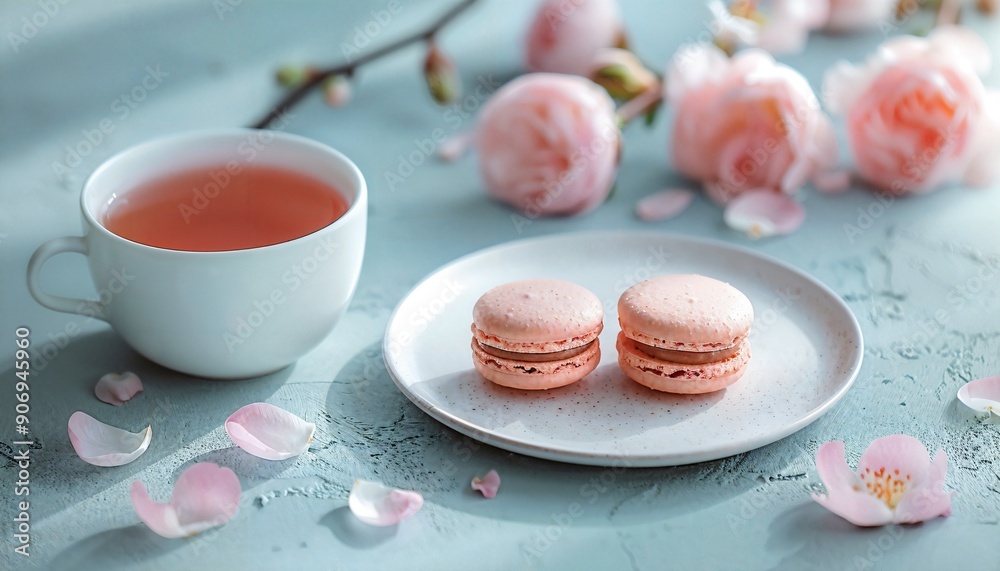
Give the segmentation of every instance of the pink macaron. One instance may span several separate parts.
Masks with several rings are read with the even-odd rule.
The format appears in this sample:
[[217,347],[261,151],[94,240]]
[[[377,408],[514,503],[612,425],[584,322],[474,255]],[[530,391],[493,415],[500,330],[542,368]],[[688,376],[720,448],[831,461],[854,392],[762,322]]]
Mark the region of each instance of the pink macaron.
[[511,388],[535,390],[556,388],[576,382],[595,369],[600,360],[599,335],[603,328],[603,308],[598,298],[586,288],[567,281],[547,279],[531,279],[507,283],[491,289],[478,300],[473,309],[472,344],[474,366],[483,377],[497,384]]
[[734,383],[743,376],[751,356],[748,336],[753,320],[753,308],[748,298],[740,291],[726,283],[700,275],[667,275],[647,280],[626,290],[619,299],[618,308],[621,329],[616,342],[620,366],[627,376],[639,383],[653,389],[672,393],[695,394],[718,391]]

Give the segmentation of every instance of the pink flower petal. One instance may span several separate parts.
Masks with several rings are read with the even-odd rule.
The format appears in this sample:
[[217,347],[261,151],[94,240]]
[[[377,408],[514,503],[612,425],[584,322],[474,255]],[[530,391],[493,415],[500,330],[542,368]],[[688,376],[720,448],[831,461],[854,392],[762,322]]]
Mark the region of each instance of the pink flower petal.
[[937,450],[928,470],[928,480],[931,486],[943,487],[946,479],[947,469],[947,454],[942,450]]
[[819,475],[827,490],[828,494],[833,494],[850,491],[860,491],[863,485],[860,479],[846,464],[844,443],[839,441],[833,441],[822,444],[816,453],[816,464]]
[[80,458],[90,464],[107,467],[124,465],[133,461],[143,454],[149,446],[152,434],[151,426],[138,433],[132,433],[103,423],[85,413],[79,411],[72,414],[68,423],[68,433],[74,449]]
[[732,199],[726,207],[724,215],[725,222],[730,228],[747,233],[751,238],[757,238],[792,233],[800,227],[805,219],[805,211],[801,204],[783,194],[769,190],[753,190],[741,194]]
[[834,171],[819,173],[813,177],[813,183],[816,189],[825,194],[839,194],[849,189],[851,184],[851,173],[846,170]]
[[143,386],[141,381],[138,376],[131,372],[125,372],[121,374],[113,373],[108,373],[100,378],[95,387],[95,394],[99,400],[112,405],[118,406],[128,401],[136,394],[143,391]]
[[959,390],[957,396],[962,403],[978,413],[1000,415],[1000,376],[983,378],[972,381],[962,386]]
[[885,504],[874,497],[864,492],[851,492],[835,496],[824,496],[814,493],[812,497],[815,501],[830,511],[855,525],[862,527],[871,527],[885,525],[893,521],[893,512]]
[[894,518],[894,523],[917,523],[941,516],[951,516],[951,500],[954,493],[944,492],[943,487],[947,469],[947,454],[942,450],[938,450],[929,468],[928,473],[929,486],[906,494],[902,498],[895,511]]
[[899,434],[875,439],[862,455],[858,464],[858,473],[862,480],[874,478],[881,473],[883,478],[900,479],[908,489],[918,489],[930,484],[927,480],[930,458],[927,449],[919,439],[906,435]]
[[811,160],[806,157],[797,157],[788,167],[781,179],[780,189],[783,194],[790,195],[795,193],[808,182],[814,168]]
[[438,147],[437,154],[442,161],[450,163],[456,161],[464,156],[472,146],[475,139],[474,134],[466,132],[457,134],[443,141]]
[[152,501],[142,481],[135,480],[130,493],[133,506],[140,519],[155,533],[168,538],[188,537],[228,522],[238,511],[241,492],[241,487],[238,479],[232,470],[210,463],[197,463],[185,470],[177,480],[168,503],[159,503]]
[[419,493],[387,487],[379,483],[361,480],[356,480],[349,497],[348,504],[353,514],[364,523],[375,526],[387,526],[396,524],[417,512],[423,506],[423,498]]
[[661,221],[674,218],[686,209],[693,199],[695,193],[686,189],[667,189],[647,196],[638,202],[636,208],[636,214],[641,220],[649,222]]
[[940,489],[922,489],[905,495],[897,507],[894,514],[893,522],[899,524],[914,524],[938,517],[947,517],[951,515],[951,502],[954,492],[945,492]]
[[233,413],[226,421],[225,428],[231,439],[236,445],[253,455],[270,460],[282,460],[302,453],[307,449],[315,430],[315,424],[307,422],[299,417],[283,409],[267,403],[254,403],[245,406]]
[[501,481],[499,476],[496,470],[491,470],[481,479],[478,477],[474,477],[471,482],[472,489],[480,491],[485,498],[490,499],[494,498],[498,491]]
[[816,459],[817,470],[827,490],[827,495],[814,494],[813,499],[832,512],[858,526],[877,526],[892,522],[893,512],[882,502],[868,494],[861,480],[848,466],[846,462],[843,442],[836,441],[824,443],[817,452]]

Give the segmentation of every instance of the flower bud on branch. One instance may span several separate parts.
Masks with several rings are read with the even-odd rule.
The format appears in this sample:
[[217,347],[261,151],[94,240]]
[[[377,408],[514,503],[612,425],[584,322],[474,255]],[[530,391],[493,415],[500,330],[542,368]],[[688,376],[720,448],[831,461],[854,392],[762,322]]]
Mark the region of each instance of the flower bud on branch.
[[424,65],[424,75],[430,94],[436,102],[443,105],[453,102],[458,99],[461,94],[461,83],[459,75],[453,61],[438,48],[431,40],[428,44],[428,50]]
[[302,66],[289,64],[281,67],[276,73],[276,80],[281,86],[289,88],[296,88],[308,82],[317,72],[315,69],[308,66]]
[[350,75],[360,67],[418,42],[431,40],[437,32],[441,30],[463,12],[479,0],[461,0],[427,28],[414,34],[402,38],[390,44],[365,54],[350,62],[338,66],[316,71],[310,75],[306,80],[289,91],[265,116],[253,124],[252,128],[262,129],[267,128],[270,124],[303,99],[310,91],[321,86],[328,78],[339,75]]
[[336,75],[325,80],[323,85],[324,99],[327,104],[332,107],[340,107],[346,105],[349,101],[351,97],[351,87],[349,79],[344,75]]
[[659,84],[659,78],[645,67],[633,53],[625,50],[612,48],[599,51],[591,64],[590,78],[596,83],[605,88],[613,98],[620,100],[629,100]]

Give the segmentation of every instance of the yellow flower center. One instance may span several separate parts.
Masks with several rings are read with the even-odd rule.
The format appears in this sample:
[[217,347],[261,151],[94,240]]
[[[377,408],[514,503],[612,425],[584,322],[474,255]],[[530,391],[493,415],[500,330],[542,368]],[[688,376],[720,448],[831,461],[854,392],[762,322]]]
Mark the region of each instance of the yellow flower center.
[[882,467],[874,471],[869,468],[859,475],[864,482],[869,493],[885,503],[891,509],[895,509],[908,488],[908,483],[911,478],[908,474],[901,475],[898,469],[890,471]]

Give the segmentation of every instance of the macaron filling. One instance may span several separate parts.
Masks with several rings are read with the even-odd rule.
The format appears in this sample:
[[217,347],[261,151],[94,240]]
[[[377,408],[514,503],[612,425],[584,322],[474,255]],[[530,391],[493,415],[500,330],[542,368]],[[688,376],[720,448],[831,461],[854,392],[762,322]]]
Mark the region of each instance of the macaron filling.
[[683,351],[679,350],[665,349],[645,344],[633,339],[636,347],[641,351],[652,358],[679,364],[692,365],[699,365],[723,361],[732,357],[738,353],[742,344],[738,344],[731,347],[719,350],[703,352]]
[[508,351],[487,345],[477,340],[478,347],[486,353],[493,356],[514,361],[533,362],[550,362],[568,359],[578,356],[588,350],[597,340],[595,339],[581,346],[564,350],[552,352],[534,353]]

